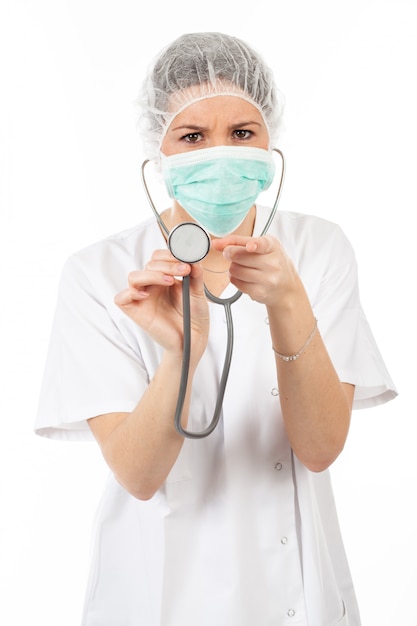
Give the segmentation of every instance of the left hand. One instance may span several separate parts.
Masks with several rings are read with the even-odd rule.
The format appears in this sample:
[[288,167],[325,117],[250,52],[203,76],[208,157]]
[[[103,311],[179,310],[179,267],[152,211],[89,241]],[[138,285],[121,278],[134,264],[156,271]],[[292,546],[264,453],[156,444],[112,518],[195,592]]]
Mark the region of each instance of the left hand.
[[254,300],[264,304],[269,307],[281,304],[287,308],[299,297],[303,294],[300,280],[292,262],[278,240],[269,234],[259,237],[249,237],[230,235],[212,241],[212,247],[222,252],[225,257],[231,261],[229,272],[231,282],[236,288],[250,296]]

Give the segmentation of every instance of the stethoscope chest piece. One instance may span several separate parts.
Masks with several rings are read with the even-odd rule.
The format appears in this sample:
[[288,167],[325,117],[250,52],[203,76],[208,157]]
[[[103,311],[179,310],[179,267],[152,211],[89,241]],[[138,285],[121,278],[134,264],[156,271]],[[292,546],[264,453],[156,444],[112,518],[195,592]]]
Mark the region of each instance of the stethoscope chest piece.
[[[221,378],[219,382],[219,391],[212,421],[202,432],[194,432],[184,429],[181,424],[181,416],[186,394],[189,370],[191,341],[190,298],[190,275],[185,275],[182,280],[183,306],[184,350],[180,386],[174,420],[176,430],[183,436],[192,439],[201,439],[211,434],[219,422],[225,390],[231,362],[233,347],[233,324],[231,312],[231,305],[243,294],[238,289],[230,298],[220,298],[211,293],[205,285],[204,289],[207,297],[210,301],[224,306],[227,328],[227,340],[226,353]],[[162,230],[168,238],[168,247],[173,256],[181,262],[193,264],[198,262],[205,258],[210,249],[211,242],[210,237],[206,230],[198,224],[193,222],[180,223],[170,232],[156,209],[148,189],[145,178],[145,167],[148,161],[143,162],[141,170],[144,189],[153,212]],[[282,162],[281,178],[273,206],[268,219],[260,235],[264,235],[268,231],[276,212],[281,193],[285,170],[285,162],[283,153],[277,149],[273,150],[280,155]]]
[[173,228],[168,237],[168,248],[175,258],[186,263],[197,263],[203,259],[209,253],[211,242],[210,237],[206,230],[198,224],[193,222],[185,222],[179,224]]

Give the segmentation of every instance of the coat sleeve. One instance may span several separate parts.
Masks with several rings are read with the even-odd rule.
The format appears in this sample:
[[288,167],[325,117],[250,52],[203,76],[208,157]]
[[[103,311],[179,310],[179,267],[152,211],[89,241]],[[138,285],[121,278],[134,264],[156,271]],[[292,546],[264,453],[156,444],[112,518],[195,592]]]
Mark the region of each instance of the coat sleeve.
[[360,302],[358,275],[356,259],[350,243],[340,228],[335,226],[323,244],[327,249],[325,269],[321,274],[320,285],[313,303],[313,308],[318,319],[320,331],[330,356],[341,381],[355,385],[354,409],[366,408],[387,402],[396,396],[397,392],[377,345]]
[[114,265],[114,260],[96,250],[93,259],[81,254],[74,255],[67,261],[62,274],[41,391],[35,429],[37,434],[57,439],[90,440],[92,436],[86,420],[98,415],[114,412],[130,412],[136,406],[148,383],[148,375],[142,359],[137,336],[131,322],[114,304],[114,296],[122,286],[117,284],[118,276],[126,277],[126,271],[118,272]]

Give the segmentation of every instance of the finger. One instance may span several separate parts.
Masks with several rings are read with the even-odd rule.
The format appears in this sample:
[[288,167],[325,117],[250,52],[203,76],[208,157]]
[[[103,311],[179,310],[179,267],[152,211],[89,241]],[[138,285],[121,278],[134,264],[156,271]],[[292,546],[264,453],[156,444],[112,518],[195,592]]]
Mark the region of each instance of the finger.
[[190,267],[190,286],[191,292],[195,295],[204,295],[204,272],[202,266],[199,264],[192,264]]
[[260,254],[268,254],[274,251],[277,245],[277,240],[270,236],[266,235],[252,238],[246,243],[246,249],[248,252]]
[[168,249],[157,249],[152,254],[144,269],[147,270],[159,272],[174,276],[182,276],[186,275],[190,272],[190,268],[189,264],[180,261],[174,257]]
[[259,254],[267,254],[273,251],[276,245],[276,241],[273,237],[266,235],[258,237],[247,237],[233,235],[220,239],[214,240],[212,244],[214,248],[222,252],[227,259],[236,259],[242,251]]
[[235,236],[224,237],[222,240],[216,240],[216,248],[221,251],[224,257],[232,262],[244,262],[245,257],[248,257],[248,252],[251,253],[251,245],[252,239],[251,237]]
[[168,264],[155,262],[156,263],[149,263],[146,270],[138,270],[131,272],[128,276],[128,281],[129,287],[141,290],[139,289],[149,286],[164,286],[173,284],[176,276],[184,276],[190,272],[190,268],[189,264],[169,263]]
[[151,258],[151,260],[161,260],[172,261],[176,261],[175,257],[172,254],[167,248],[163,249],[157,249],[153,251]]
[[203,277],[203,270],[204,272],[202,265],[199,263],[195,263],[190,266],[190,278],[193,279],[198,279]]
[[129,288],[119,293],[114,297],[114,301],[116,305],[120,307],[124,307],[129,305],[135,302],[138,302],[147,299],[149,296],[149,292],[144,289],[140,289]]
[[145,266],[145,271],[150,271],[162,273],[167,274],[173,276],[182,276],[186,275],[190,273],[190,264],[184,263],[179,261],[175,259],[171,260],[157,259],[152,258]]
[[245,247],[252,238],[251,237],[234,235],[230,235],[225,237],[212,240],[211,244],[213,248],[217,250],[222,252],[226,247],[231,246],[236,246]]

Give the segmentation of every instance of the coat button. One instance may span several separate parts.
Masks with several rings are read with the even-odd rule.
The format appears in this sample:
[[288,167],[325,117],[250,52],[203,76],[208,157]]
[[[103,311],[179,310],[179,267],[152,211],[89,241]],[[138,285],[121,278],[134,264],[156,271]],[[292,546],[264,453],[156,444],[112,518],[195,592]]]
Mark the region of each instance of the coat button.
[[275,470],[280,471],[282,468],[282,463],[278,462],[276,464],[275,462],[274,468]]
[[290,617],[294,617],[295,615],[295,611],[294,609],[290,609],[287,611],[287,615]]
[[279,390],[275,387],[271,389],[271,395],[274,396],[278,396],[279,394]]
[[288,538],[284,536],[281,539],[281,543],[284,545],[286,545],[288,541]]

